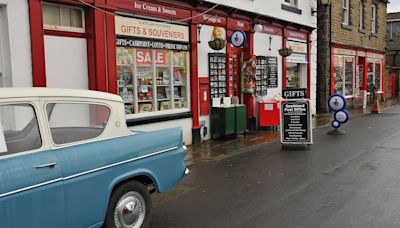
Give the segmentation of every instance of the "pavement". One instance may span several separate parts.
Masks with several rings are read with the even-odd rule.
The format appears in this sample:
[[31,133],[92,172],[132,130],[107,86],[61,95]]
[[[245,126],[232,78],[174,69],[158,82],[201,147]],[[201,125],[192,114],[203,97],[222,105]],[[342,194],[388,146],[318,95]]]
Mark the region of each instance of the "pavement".
[[[207,140],[199,144],[188,146],[188,151],[184,162],[189,166],[200,163],[215,160],[220,160],[255,146],[273,141],[277,141],[280,140],[280,132],[265,128],[266,129],[256,130],[246,133],[246,135],[240,135],[236,138],[226,140],[222,139]],[[332,118],[330,113],[315,114],[312,119],[312,125],[314,129],[323,127],[330,126]],[[372,107],[368,106],[366,110],[361,108],[349,110],[351,119],[358,116],[367,114],[371,112]],[[400,100],[398,97],[381,102],[381,111],[399,104]]]
[[[308,151],[283,151],[275,133],[263,132],[237,139],[232,143],[215,140],[202,145],[195,145],[203,150],[194,151],[192,146],[190,153],[206,153],[197,157],[190,166],[191,172],[177,185],[166,193],[153,195],[153,210],[150,228],[202,228],[206,227],[219,228],[263,228],[267,227],[288,228],[373,228],[377,227],[400,228],[400,107],[397,100],[384,103],[385,111],[381,114],[370,114],[362,112],[352,111],[351,121],[342,126],[347,135],[335,136],[325,134],[330,130],[330,117],[316,117],[317,126],[314,130],[314,143]],[[210,151],[218,148],[222,153]]]

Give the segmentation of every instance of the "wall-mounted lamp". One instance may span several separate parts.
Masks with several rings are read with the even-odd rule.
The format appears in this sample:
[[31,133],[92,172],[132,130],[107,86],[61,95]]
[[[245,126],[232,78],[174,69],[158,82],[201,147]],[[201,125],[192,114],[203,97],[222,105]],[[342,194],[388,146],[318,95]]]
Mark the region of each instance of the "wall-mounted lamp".
[[198,41],[196,41],[200,44],[201,43],[201,39],[200,34],[201,36],[201,31],[203,24],[199,24],[198,26],[197,24],[198,38],[197,37]]
[[261,24],[257,23],[255,25],[254,23],[253,30],[256,32],[261,32],[263,30],[263,26]]

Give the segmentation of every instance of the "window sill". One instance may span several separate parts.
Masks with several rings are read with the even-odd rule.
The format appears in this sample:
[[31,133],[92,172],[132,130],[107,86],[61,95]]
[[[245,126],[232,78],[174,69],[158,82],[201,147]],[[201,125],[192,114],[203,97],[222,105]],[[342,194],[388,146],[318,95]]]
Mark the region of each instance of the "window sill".
[[299,9],[295,7],[290,6],[285,4],[281,4],[281,9],[291,12],[298,14],[302,15],[300,14],[302,14],[302,10]]
[[371,37],[372,36],[377,38],[378,36],[378,34],[376,33],[371,33]]
[[342,22],[341,26],[344,30],[345,29],[352,31],[350,30],[353,30],[353,26],[351,25],[343,24]]
[[361,33],[365,34],[366,32],[366,30],[364,29],[359,28],[358,31]]

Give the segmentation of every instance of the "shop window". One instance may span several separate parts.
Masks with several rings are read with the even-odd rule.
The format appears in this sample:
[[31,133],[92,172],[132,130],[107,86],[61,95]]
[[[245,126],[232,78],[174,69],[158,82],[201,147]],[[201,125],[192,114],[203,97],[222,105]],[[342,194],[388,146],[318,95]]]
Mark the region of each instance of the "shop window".
[[335,92],[341,94],[345,96],[353,96],[354,92],[354,57],[335,56],[334,83],[334,88]]
[[43,25],[45,29],[58,30],[62,31],[77,32],[85,32],[84,21],[84,12],[82,8],[75,7],[64,5],[48,3],[43,2],[42,6],[43,14]]
[[187,108],[188,106],[188,52],[184,51],[153,49],[145,49],[126,47],[117,47],[117,74],[118,94],[124,99],[126,110],[126,114],[148,113],[169,110]]
[[306,73],[307,64],[297,63],[288,62],[286,66],[286,87],[289,88],[307,88],[307,71]]
[[350,25],[350,0],[342,0],[342,24],[346,25]]
[[371,92],[372,92],[374,87],[376,87],[378,92],[382,91],[381,80],[381,74],[382,70],[381,61],[380,59],[369,59],[368,62],[368,91]]
[[371,32],[374,34],[378,33],[377,32],[377,8],[376,4],[372,4],[371,21]]

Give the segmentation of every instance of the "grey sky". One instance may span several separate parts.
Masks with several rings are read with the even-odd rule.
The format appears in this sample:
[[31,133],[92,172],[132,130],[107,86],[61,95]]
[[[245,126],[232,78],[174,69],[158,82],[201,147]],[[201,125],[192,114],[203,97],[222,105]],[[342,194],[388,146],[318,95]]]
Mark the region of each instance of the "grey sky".
[[388,4],[388,9],[386,10],[390,13],[391,12],[400,12],[400,0],[390,0],[390,4]]

